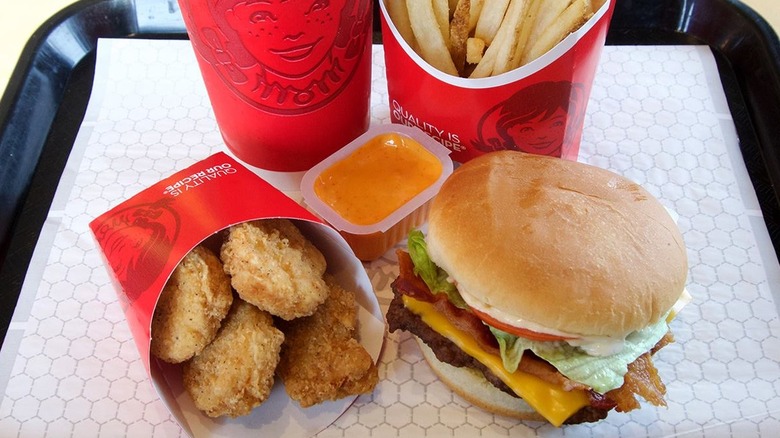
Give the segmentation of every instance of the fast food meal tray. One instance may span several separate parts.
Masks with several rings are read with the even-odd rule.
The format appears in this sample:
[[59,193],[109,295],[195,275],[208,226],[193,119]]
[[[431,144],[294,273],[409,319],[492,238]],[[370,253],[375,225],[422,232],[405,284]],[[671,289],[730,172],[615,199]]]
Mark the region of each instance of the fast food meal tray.
[[[36,242],[84,115],[92,87],[97,41],[103,38],[187,39],[176,0],[84,0],[64,9],[45,23],[34,33],[23,51],[0,103],[0,264],[0,335],[4,335],[9,325]],[[750,8],[735,0],[618,0],[607,38],[607,45],[708,45],[713,50],[739,138],[742,153],[776,252],[780,247],[780,204],[776,187],[780,182],[780,43],[768,23]],[[375,7],[374,43],[380,44],[379,7]]]

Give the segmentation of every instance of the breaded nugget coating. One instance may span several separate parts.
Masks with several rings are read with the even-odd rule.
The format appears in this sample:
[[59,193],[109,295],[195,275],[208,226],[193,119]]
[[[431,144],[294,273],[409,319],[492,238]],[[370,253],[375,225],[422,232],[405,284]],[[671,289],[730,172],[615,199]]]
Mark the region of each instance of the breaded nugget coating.
[[347,396],[371,392],[378,381],[378,372],[371,356],[354,337],[357,324],[357,307],[354,294],[337,285],[330,277],[326,277],[331,291],[330,296],[311,316],[280,324],[285,336],[280,362],[277,368],[277,374],[283,380],[287,394],[305,408],[329,400],[336,400]]
[[245,415],[268,398],[274,383],[274,372],[280,358],[279,354],[284,337],[281,331],[274,327],[271,315],[240,299],[236,299],[216,338],[203,352],[184,364],[183,371],[183,384],[193,401],[196,407],[211,417],[227,416],[234,417]]
[[175,269],[160,295],[152,320],[151,351],[154,356],[171,363],[179,363],[189,359],[204,349],[215,337],[222,321],[229,311],[233,298],[229,277],[224,272],[222,264],[215,254],[203,246],[198,246],[185,256]]
[[326,268],[325,258],[319,250],[303,236],[296,226],[290,221],[285,219],[273,219],[248,222],[232,226],[221,249],[221,256],[225,270],[231,277],[232,285],[241,298],[274,315],[286,320],[311,315],[314,311],[327,297],[328,289],[322,278]]

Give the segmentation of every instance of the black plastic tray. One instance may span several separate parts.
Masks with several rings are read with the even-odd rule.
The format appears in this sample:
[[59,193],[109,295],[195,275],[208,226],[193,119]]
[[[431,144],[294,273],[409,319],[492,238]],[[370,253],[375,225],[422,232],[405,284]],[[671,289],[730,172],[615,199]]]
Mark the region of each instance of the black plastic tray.
[[[0,103],[0,303],[0,340],[5,335],[39,234],[86,109],[94,75],[96,47],[98,38],[146,38],[187,39],[176,0],[83,0],[53,16],[34,33],[23,52]],[[771,27],[751,9],[736,0],[616,0],[616,8],[607,38],[607,45],[705,44],[713,49],[738,133],[741,149],[776,251],[780,248],[780,204],[776,187],[780,182],[780,42]],[[376,6],[374,42],[381,42]]]

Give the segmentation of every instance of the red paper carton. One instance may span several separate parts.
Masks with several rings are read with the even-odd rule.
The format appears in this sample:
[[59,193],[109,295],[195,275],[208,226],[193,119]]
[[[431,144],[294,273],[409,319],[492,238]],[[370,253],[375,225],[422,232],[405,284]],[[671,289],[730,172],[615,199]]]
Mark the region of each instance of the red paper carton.
[[181,386],[181,366],[166,364],[150,355],[151,321],[158,298],[174,269],[189,251],[202,242],[232,225],[252,220],[271,218],[290,218],[324,255],[328,264],[328,270],[342,286],[355,291],[359,307],[360,341],[376,361],[383,339],[384,323],[373,289],[362,265],[341,236],[302,207],[226,154],[218,153],[153,185],[92,221],[90,227],[101,250],[143,362],[158,393],[186,432],[193,436],[241,436],[249,431],[278,436],[286,433],[313,434],[330,424],[350,405],[354,397],[303,409],[289,399],[278,381],[269,399],[245,417],[212,419],[198,411]]
[[577,160],[585,111],[596,69],[614,7],[614,0],[607,0],[581,28],[572,33],[546,54],[517,69],[492,77],[473,79],[445,74],[429,65],[404,40],[388,14],[387,6],[384,0],[380,2],[391,121],[420,128],[452,151],[453,160],[463,162],[490,151],[510,149]]

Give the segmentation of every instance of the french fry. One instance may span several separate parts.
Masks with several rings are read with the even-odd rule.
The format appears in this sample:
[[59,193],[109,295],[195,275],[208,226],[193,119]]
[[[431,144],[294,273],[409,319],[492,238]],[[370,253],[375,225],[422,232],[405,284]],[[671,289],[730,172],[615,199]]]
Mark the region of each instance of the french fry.
[[391,20],[406,43],[416,52],[419,50],[418,45],[411,27],[408,10],[406,4],[406,0],[386,0],[387,10]]
[[529,43],[523,50],[523,55],[521,58],[521,65],[530,61],[526,55],[530,50],[535,41],[538,41],[542,33],[547,29],[551,27],[554,20],[556,20],[571,2],[573,0],[544,0],[544,7],[540,8],[532,27],[531,32],[528,38]]
[[530,0],[511,0],[504,19],[498,32],[504,32],[501,45],[496,55],[496,61],[493,68],[492,74],[496,75],[504,73],[511,69],[512,59],[515,54],[515,49],[521,33],[521,27],[524,21],[525,14]]
[[482,59],[470,76],[472,78],[485,77],[502,73],[507,71],[507,65],[509,57],[514,54],[513,45],[519,32],[518,25],[522,17],[522,13],[528,0],[511,0],[500,26],[493,40],[489,45]]
[[407,7],[411,25],[415,38],[419,44],[419,52],[421,57],[432,66],[448,74],[457,76],[458,72],[453,62],[437,22],[432,1],[430,0],[406,0]]
[[475,31],[476,26],[485,0],[471,0],[470,10],[469,27],[469,34]]
[[520,67],[522,64],[522,57],[529,40],[534,24],[537,20],[539,12],[545,0],[530,0],[530,2],[526,9],[526,11],[522,26],[508,68],[510,70]]
[[501,74],[522,66],[544,54],[570,34],[578,29],[604,5],[607,0],[384,0],[391,19],[406,42],[429,64],[446,73],[463,77],[478,78]]
[[509,0],[492,0],[484,3],[477,22],[474,36],[483,40],[489,45],[492,44],[494,38],[503,20],[509,4]]
[[586,4],[586,0],[574,0],[551,24],[540,36],[526,53],[524,57],[524,61],[534,60],[550,50],[568,35],[580,27],[589,17],[588,9]]
[[[450,18],[449,5],[449,0],[432,0],[434,13],[439,30],[440,30],[446,46],[449,48],[450,44],[450,37],[449,22]],[[418,0],[421,1],[429,1],[427,0]]]
[[483,39],[475,38],[468,38],[467,43],[466,62],[469,64],[478,64],[482,59],[486,44]]
[[463,71],[466,63],[467,43],[469,32],[469,19],[471,0],[458,0],[450,26],[450,51],[453,62],[459,73]]
[[506,34],[497,32],[491,44],[487,45],[487,41],[486,43],[487,47],[480,61],[470,75],[469,78],[482,78],[491,76],[494,68],[500,46],[505,38]]
[[595,9],[593,8],[593,4],[592,0],[585,0],[586,10],[586,14],[590,14],[595,13]]

